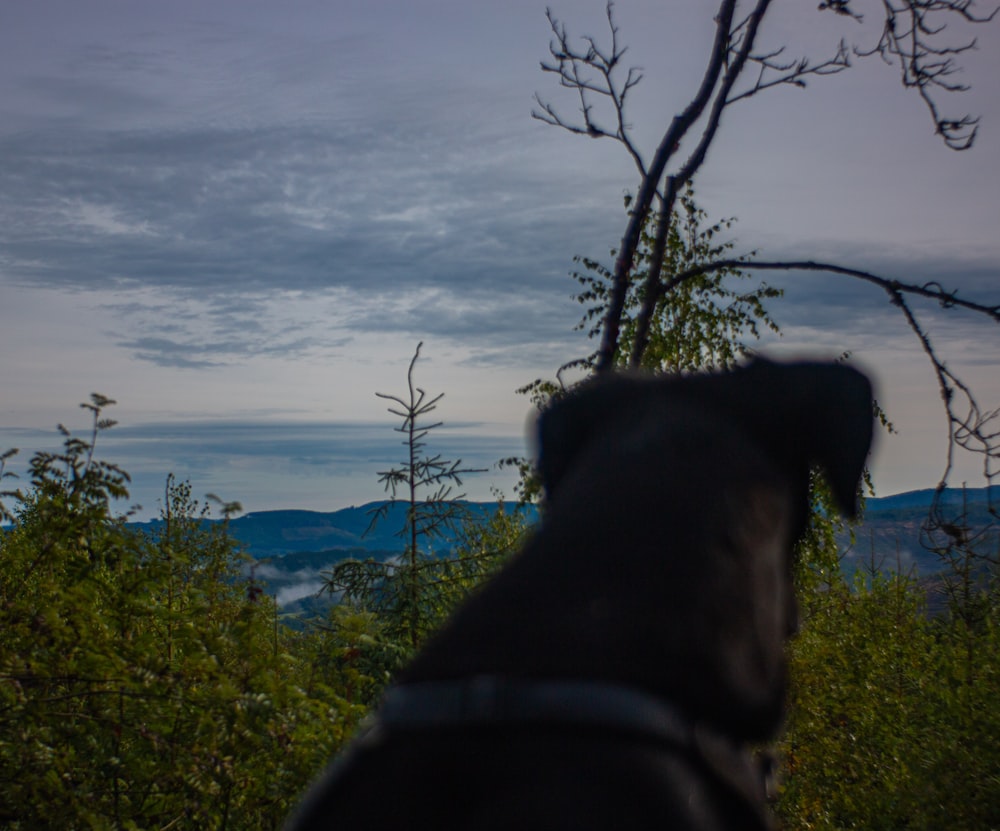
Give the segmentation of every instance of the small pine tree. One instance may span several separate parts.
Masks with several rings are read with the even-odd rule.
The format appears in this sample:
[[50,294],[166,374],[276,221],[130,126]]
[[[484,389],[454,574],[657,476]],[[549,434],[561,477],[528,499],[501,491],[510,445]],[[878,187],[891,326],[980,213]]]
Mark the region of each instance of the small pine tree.
[[[427,450],[427,437],[443,422],[426,423],[427,416],[434,411],[444,395],[430,396],[414,383],[414,371],[422,344],[418,345],[408,369],[408,394],[404,397],[377,393],[378,397],[394,402],[388,411],[403,420],[394,430],[403,434],[407,457],[400,465],[378,474],[391,499],[373,511],[371,527],[386,518],[392,506],[404,501],[406,508],[405,519],[397,534],[405,541],[401,557],[387,562],[348,560],[335,565],[326,578],[325,591],[342,595],[345,602],[375,614],[395,657],[390,672],[412,653],[469,589],[491,572],[493,565],[516,544],[522,529],[519,518],[512,518],[501,505],[499,513],[485,527],[473,521],[463,500],[464,494],[453,494],[453,489],[461,486],[463,476],[485,470],[464,467],[461,460],[449,461]],[[443,556],[432,548],[446,533],[459,535],[462,541],[452,556]]]

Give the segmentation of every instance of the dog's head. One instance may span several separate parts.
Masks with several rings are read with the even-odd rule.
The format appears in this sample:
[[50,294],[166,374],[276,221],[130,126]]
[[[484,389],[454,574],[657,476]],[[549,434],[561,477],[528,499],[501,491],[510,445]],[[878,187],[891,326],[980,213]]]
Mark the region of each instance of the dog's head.
[[[796,624],[791,555],[809,515],[810,469],[821,468],[838,509],[854,517],[858,487],[872,438],[873,412],[871,385],[861,372],[833,363],[776,363],[758,360],[729,372],[674,377],[621,374],[594,380],[557,402],[541,417],[539,467],[549,502],[546,522],[560,546],[573,551],[576,592],[595,595],[594,608],[608,608],[628,644],[628,665],[615,671],[677,700],[694,714],[749,739],[766,738],[780,721],[785,681],[784,642]],[[611,573],[627,590],[599,598]],[[681,677],[666,667],[693,668]],[[664,668],[649,668],[652,655]]]
[[612,375],[589,383],[556,402],[540,416],[538,431],[538,466],[548,499],[552,499],[580,455],[594,440],[641,417],[650,406],[670,408],[672,402],[696,401],[714,410],[751,435],[775,462],[801,480],[808,476],[809,467],[821,468],[839,510],[850,519],[857,513],[857,490],[872,440],[873,424],[872,388],[868,380],[861,372],[838,363],[806,362],[781,364],[758,358],[747,365],[728,372],[683,376]]

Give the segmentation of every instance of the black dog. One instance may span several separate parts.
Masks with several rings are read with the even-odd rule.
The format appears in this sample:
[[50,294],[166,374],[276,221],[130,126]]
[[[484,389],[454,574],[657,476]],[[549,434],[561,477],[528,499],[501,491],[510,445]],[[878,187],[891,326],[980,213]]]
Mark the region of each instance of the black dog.
[[555,404],[541,417],[539,466],[549,499],[542,524],[517,558],[462,608],[396,681],[372,725],[314,788],[290,827],[296,831],[319,829],[749,829],[769,827],[761,778],[748,745],[772,738],[781,724],[786,677],[785,640],[797,625],[792,584],[793,548],[807,521],[810,467],[820,465],[839,508],[851,516],[872,433],[872,391],[865,376],[841,365],[810,363],[782,365],[759,360],[733,372],[672,378],[615,376],[594,381]]

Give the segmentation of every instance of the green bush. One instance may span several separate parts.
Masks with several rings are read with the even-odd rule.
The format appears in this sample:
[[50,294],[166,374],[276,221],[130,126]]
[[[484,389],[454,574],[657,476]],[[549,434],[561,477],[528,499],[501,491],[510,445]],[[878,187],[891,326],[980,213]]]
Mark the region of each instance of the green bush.
[[113,500],[127,496],[127,474],[93,458],[98,433],[114,425],[101,414],[112,401],[94,396],[94,432],[89,442],[66,435],[63,454],[36,454],[31,461],[31,489],[14,493],[13,524],[0,535],[0,820],[7,828],[279,828],[295,799],[355,725],[365,709],[344,692],[363,681],[341,663],[320,660],[328,635],[292,633],[280,624],[273,601],[243,575],[243,558],[222,523],[203,524],[207,511],[190,498],[190,485],[169,480],[161,528],[151,537],[129,528],[110,512]]
[[792,682],[788,730],[780,748],[784,761],[784,777],[777,812],[785,829],[967,829],[971,831],[1000,827],[1000,723],[995,699],[1000,683],[997,597],[985,596],[989,610],[977,632],[967,630],[957,613],[933,620],[926,613],[924,587],[903,576],[870,576],[849,586],[842,578],[805,601],[810,613],[792,647]]

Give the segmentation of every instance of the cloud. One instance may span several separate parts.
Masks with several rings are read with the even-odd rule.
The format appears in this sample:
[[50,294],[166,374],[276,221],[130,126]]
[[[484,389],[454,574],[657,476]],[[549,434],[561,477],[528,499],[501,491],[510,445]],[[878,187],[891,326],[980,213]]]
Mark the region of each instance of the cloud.
[[341,286],[381,290],[411,283],[457,287],[479,283],[487,270],[495,286],[520,287],[566,262],[551,242],[596,231],[588,200],[552,212],[550,191],[531,169],[514,172],[506,165],[514,148],[532,137],[523,125],[510,135],[493,128],[434,122],[434,114],[448,111],[424,92],[421,108],[339,118],[336,113],[305,122],[234,125],[207,124],[157,129],[97,130],[12,134],[0,139],[0,213],[6,278],[40,285],[197,287],[201,291],[296,289],[310,290]]
[[[134,475],[136,499],[154,508],[169,470],[254,508],[333,506],[382,495],[374,474],[399,456],[391,426],[328,430],[322,419],[369,419],[374,390],[397,390],[414,343],[425,339],[433,388],[470,394],[449,399],[470,426],[449,436],[445,452],[474,464],[520,451],[520,427],[529,404],[511,391],[595,346],[572,328],[582,314],[569,273],[575,253],[610,261],[624,229],[622,194],[637,179],[628,157],[612,142],[578,140],[529,119],[535,89],[568,114],[578,103],[536,70],[550,35],[536,3],[472,4],[449,0],[429,11],[409,4],[297,4],[292,7],[183,0],[140,8],[104,0],[83,5],[58,1],[58,24],[46,5],[30,4],[6,22],[0,77],[0,330],[5,336],[3,423],[55,424],[69,402],[93,388],[110,391],[147,421],[111,432],[106,445]],[[948,155],[933,137],[917,100],[910,121],[899,106],[869,92],[878,65],[811,87],[806,97],[780,90],[731,111],[695,194],[717,216],[737,215],[741,250],[758,246],[762,258],[826,259],[919,283],[934,280],[986,301],[996,294],[995,186],[988,104],[976,154]],[[885,293],[846,278],[795,273],[755,275],[788,289],[771,309],[787,335],[776,347],[923,357]],[[634,100],[635,135],[644,152],[698,84],[712,25],[700,3],[620,10],[622,34],[648,73]],[[942,349],[989,369],[996,333],[969,317],[923,302],[915,307]],[[606,31],[601,5],[566,18],[572,32]],[[799,35],[825,34],[807,10],[777,16]],[[983,49],[989,72],[969,75],[975,90],[990,93],[996,50]],[[663,22],[688,35],[663,50]],[[469,483],[486,499],[489,476]],[[226,412],[227,421],[198,421],[195,416]]]
[[325,584],[322,580],[314,580],[297,584],[279,589],[274,600],[280,608],[308,596],[312,596],[317,594],[324,588]]
[[[162,30],[147,25],[119,42],[91,38],[13,77],[7,88],[36,99],[30,128],[0,132],[0,281],[39,287],[118,292],[116,343],[141,362],[185,370],[210,370],[261,357],[329,356],[361,333],[403,332],[413,337],[439,336],[467,344],[467,361],[485,366],[517,362],[550,365],[590,352],[590,345],[571,333],[581,310],[569,298],[577,286],[566,276],[575,253],[606,260],[622,230],[621,187],[635,178],[610,144],[580,142],[528,119],[530,91],[541,83],[530,71],[502,81],[444,70],[391,27],[363,16],[323,33],[247,16],[239,23],[207,13],[203,20]],[[774,313],[799,325],[858,328],[882,299],[839,278],[811,279],[761,275],[790,289]],[[897,263],[908,254],[826,242],[793,252],[866,266]],[[370,62],[371,51],[381,36],[391,37],[410,69]],[[538,48],[544,53],[545,31],[540,18]],[[976,285],[989,285],[986,269]]]
[[[549,184],[526,169],[515,173],[507,166],[509,135],[470,135],[452,152],[438,152],[453,140],[442,128],[428,132],[404,119],[398,123],[347,125],[333,119],[289,125],[203,126],[152,131],[90,131],[71,134],[17,134],[0,137],[0,279],[16,285],[118,293],[123,330],[116,340],[140,360],[171,367],[210,368],[232,361],[237,354],[293,354],[317,345],[317,330],[342,321],[349,330],[391,330],[461,337],[470,332],[495,340],[506,332],[509,345],[549,341],[572,327],[567,273],[573,252],[601,255],[612,243],[619,210],[593,211],[592,195],[553,211]],[[298,328],[315,331],[309,338],[273,337],[278,324],[267,317],[295,293],[307,293],[314,300]],[[161,331],[163,316],[201,321],[200,331]],[[316,308],[338,304],[332,318],[320,321]],[[267,328],[255,345],[246,335],[252,326]],[[144,310],[142,293],[158,295]],[[604,238],[596,252],[591,240]]]

